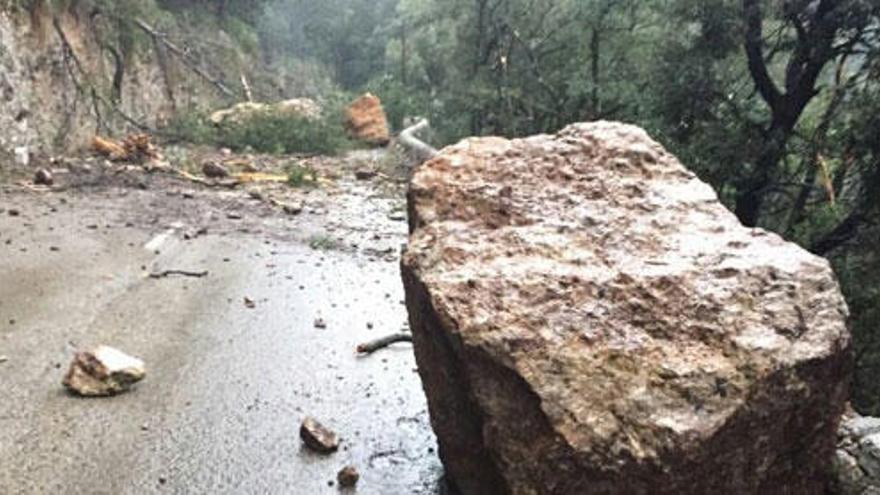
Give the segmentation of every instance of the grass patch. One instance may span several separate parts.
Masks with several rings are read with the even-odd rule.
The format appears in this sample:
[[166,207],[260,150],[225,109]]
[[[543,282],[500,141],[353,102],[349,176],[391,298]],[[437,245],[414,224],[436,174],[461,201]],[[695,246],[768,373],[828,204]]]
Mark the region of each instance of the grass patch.
[[336,240],[325,234],[317,234],[309,237],[309,245],[312,249],[317,250],[326,251],[333,250],[338,248],[338,243]]
[[314,186],[317,182],[317,171],[312,168],[296,164],[286,166],[285,168],[287,175],[287,182],[289,186],[298,188],[303,187],[309,187]]

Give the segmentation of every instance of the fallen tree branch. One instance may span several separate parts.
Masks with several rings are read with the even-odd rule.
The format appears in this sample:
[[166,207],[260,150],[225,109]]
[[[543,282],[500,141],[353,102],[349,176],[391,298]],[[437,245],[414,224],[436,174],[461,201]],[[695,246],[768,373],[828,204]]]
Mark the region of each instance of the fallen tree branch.
[[189,55],[165,37],[165,35],[157,31],[147,23],[140,19],[134,19],[135,24],[149,35],[155,40],[160,42],[164,45],[181,60],[183,64],[214,86],[226,96],[232,98],[236,97],[235,93],[231,90],[221,81],[209,75],[206,71],[199,67],[196,61]]
[[93,107],[97,121],[96,126],[98,130],[108,127],[103,123],[100,108],[98,103],[101,103],[132,125],[143,131],[154,132],[151,127],[138,121],[127,114],[120,108],[118,104],[107,100],[106,98],[102,96],[94,84],[90,75],[85,69],[77,56],[62,27],[60,21],[57,16],[53,18],[53,26],[64,48],[66,55],[70,57],[76,70],[85,82],[86,89],[76,76],[73,71],[68,68],[69,73],[79,93],[84,94],[89,93],[91,97]]
[[384,337],[365,343],[358,345],[356,349],[359,354],[366,354],[368,355],[385,348],[395,343],[404,342],[412,342],[412,335],[405,333],[399,333]]
[[419,164],[420,164],[433,158],[439,154],[438,150],[427,144],[414,135],[428,128],[430,124],[427,119],[422,119],[414,125],[404,130],[399,137],[399,141],[403,147],[410,151]]
[[157,279],[166,278],[173,275],[188,277],[198,278],[202,278],[208,276],[209,272],[207,271],[201,271],[197,272],[184,270],[163,270],[165,271],[151,273],[148,278]]

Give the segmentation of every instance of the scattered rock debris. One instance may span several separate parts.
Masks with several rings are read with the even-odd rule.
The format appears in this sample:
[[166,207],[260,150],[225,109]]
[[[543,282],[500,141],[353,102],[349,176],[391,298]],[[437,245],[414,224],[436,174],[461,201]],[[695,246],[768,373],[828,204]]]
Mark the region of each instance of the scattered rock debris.
[[352,466],[346,466],[339,471],[337,475],[337,480],[340,486],[344,488],[351,488],[355,486],[358,482],[360,478],[360,475],[356,468]]
[[326,329],[327,325],[326,321],[322,318],[316,318],[314,322],[314,327],[320,329]]
[[143,361],[114,348],[101,345],[90,351],[78,352],[75,356],[66,375],[63,380],[63,385],[72,392],[85,397],[111,396],[128,391],[132,385],[144,378],[146,373]]
[[300,430],[300,436],[302,440],[308,448],[319,453],[326,454],[332,453],[338,450],[339,444],[339,438],[333,431],[324,426],[313,417],[308,417],[303,420]]
[[92,143],[92,148],[95,152],[108,158],[112,161],[124,161],[129,162],[142,163],[153,160],[161,160],[161,155],[153,143],[150,135],[141,133],[128,135],[122,141],[118,142],[99,136],[95,136]]

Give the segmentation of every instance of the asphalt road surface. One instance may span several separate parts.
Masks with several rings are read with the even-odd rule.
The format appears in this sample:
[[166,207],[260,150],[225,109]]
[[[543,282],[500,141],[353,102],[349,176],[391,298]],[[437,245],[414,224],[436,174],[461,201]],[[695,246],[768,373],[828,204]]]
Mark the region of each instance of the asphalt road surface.
[[[36,193],[7,188],[0,193],[0,494],[45,494],[242,493],[315,494],[342,492],[334,483],[338,469],[353,464],[362,475],[356,494],[439,494],[441,469],[410,345],[399,344],[366,357],[355,356],[355,345],[407,327],[397,259],[406,228],[398,213],[401,199],[378,196],[371,186],[353,182],[333,197],[318,195],[299,216],[289,216],[250,200],[245,192],[190,191],[186,185],[149,184],[136,188],[110,186],[87,191]],[[145,360],[149,374],[130,393],[107,399],[81,399],[68,394],[60,383],[75,350],[99,344],[111,345]],[[340,434],[343,443],[338,453],[323,457],[306,450],[298,436],[300,421],[310,414]],[[164,270],[209,271],[205,278],[177,276],[155,279],[147,275]],[[326,328],[315,328],[318,318],[326,320]]]

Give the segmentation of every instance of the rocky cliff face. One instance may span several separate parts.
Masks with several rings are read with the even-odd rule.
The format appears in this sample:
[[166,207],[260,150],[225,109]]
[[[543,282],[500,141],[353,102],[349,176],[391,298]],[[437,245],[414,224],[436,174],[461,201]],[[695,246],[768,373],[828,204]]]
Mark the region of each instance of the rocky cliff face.
[[[183,108],[197,101],[207,102],[216,96],[157,46],[127,55],[107,40],[116,40],[115,25],[99,12],[88,7],[88,2],[74,2],[75,7],[62,11],[51,10],[44,2],[35,2],[32,11],[12,7],[0,8],[0,137],[0,151],[21,156],[82,147],[97,133],[108,133],[134,128],[127,118],[151,127],[159,126],[169,119],[178,107]],[[121,112],[113,111],[115,105]]]
[[825,489],[848,384],[850,339],[845,323],[848,312],[828,263],[768,232],[744,228],[718,201],[715,193],[638,128],[610,123],[573,125],[559,134],[511,141],[495,138],[471,139],[449,148],[414,172],[409,198],[411,237],[402,265],[417,359],[442,457],[451,479],[464,494],[648,494],[822,493]]

